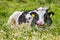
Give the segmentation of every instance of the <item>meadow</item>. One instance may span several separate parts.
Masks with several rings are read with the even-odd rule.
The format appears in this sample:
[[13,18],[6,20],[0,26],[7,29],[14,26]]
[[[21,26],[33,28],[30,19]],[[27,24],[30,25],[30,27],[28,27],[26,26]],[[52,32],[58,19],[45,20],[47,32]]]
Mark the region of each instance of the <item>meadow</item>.
[[[60,40],[60,1],[58,0],[0,0],[0,40]],[[13,29],[11,29],[11,25],[5,26],[7,25],[3,25],[6,24],[10,15],[15,11],[20,11],[33,10],[39,7],[42,7],[40,6],[45,6],[50,7],[50,10],[48,11],[52,11],[56,14],[52,17],[51,17],[53,21],[53,24],[50,26],[46,26],[46,29],[42,30],[38,27],[30,27],[27,25],[26,25],[23,27],[17,27]]]

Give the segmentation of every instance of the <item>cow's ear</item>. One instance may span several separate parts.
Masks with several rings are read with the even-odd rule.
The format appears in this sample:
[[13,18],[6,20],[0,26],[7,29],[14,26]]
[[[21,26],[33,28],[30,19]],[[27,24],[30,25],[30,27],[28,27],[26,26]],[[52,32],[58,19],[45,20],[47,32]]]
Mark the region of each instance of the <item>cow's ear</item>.
[[34,12],[30,13],[31,16],[34,17],[36,16],[36,12]]
[[37,11],[39,10],[35,8],[36,12]]
[[52,12],[48,12],[48,14],[50,17],[54,16],[54,12],[50,11]]
[[50,6],[49,9],[48,7],[46,11],[49,11],[50,10]]

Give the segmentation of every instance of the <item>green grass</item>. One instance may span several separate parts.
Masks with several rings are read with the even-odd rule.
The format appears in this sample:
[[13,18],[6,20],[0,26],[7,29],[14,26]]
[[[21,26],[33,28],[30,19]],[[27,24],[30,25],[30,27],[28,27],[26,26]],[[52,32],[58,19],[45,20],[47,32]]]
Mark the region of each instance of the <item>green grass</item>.
[[[16,1],[16,0],[11,1],[13,0],[6,1],[8,0],[3,0],[1,1],[0,2],[0,40],[60,40],[60,8],[59,3],[60,1],[57,0],[53,1],[55,0],[51,1],[48,1],[44,0],[46,1],[40,0],[36,0],[38,1],[34,0],[36,1],[30,0],[25,1],[27,0],[21,0],[19,3],[19,0]],[[17,27],[13,29],[12,29],[10,25],[6,26],[2,26],[5,24],[6,24],[9,17],[14,11],[20,11],[33,10],[36,8],[40,7],[41,6],[46,6],[50,7],[50,10],[48,11],[52,11],[56,14],[52,17],[53,23],[51,26],[46,26],[46,29],[42,30],[40,29],[42,28],[36,27],[30,27],[27,25],[26,25],[23,27],[19,26],[21,27]]]

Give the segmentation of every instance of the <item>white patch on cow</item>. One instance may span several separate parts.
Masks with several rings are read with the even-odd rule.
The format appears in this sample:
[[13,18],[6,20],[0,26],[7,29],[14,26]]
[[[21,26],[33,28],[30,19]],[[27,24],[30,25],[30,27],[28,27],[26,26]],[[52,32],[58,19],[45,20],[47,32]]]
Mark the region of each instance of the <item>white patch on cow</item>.
[[50,8],[48,7],[40,7],[36,10],[41,11],[45,11]]
[[18,17],[23,13],[19,11],[16,11],[9,17],[7,25],[8,24],[12,24],[12,28],[14,28],[14,26],[15,26],[19,23],[17,21]]
[[39,16],[39,20],[36,22],[39,22],[37,23],[42,22],[43,25],[44,23],[44,14],[47,12],[43,11],[39,11],[37,12]]
[[25,16],[27,20],[25,21],[29,21],[29,24],[30,26],[33,19],[33,17],[29,14],[31,13],[29,13]]

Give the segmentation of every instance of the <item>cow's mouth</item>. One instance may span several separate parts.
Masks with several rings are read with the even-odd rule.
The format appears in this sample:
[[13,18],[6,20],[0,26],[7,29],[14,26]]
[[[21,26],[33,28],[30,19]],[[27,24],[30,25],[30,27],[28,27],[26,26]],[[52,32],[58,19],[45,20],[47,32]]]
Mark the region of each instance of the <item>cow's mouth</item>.
[[39,26],[43,26],[45,24],[36,24]]

